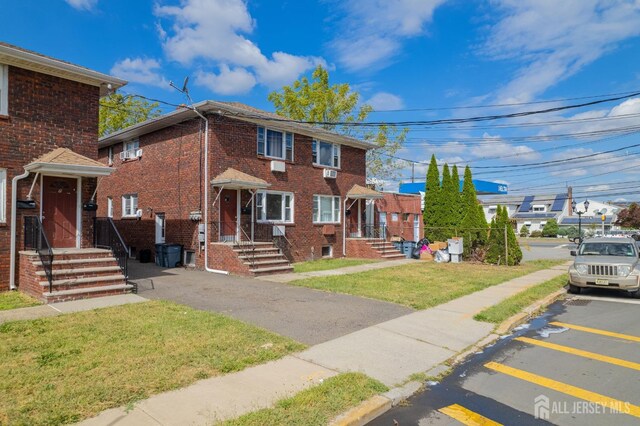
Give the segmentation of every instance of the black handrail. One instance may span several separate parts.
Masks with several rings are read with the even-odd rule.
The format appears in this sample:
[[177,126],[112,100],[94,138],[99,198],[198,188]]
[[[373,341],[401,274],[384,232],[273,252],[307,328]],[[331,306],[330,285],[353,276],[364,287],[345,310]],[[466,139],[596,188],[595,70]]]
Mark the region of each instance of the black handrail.
[[[97,216],[94,220],[94,247],[99,248],[107,249],[111,250],[125,278],[125,282],[128,282],[128,264],[129,250],[123,239],[117,229],[112,218],[104,217],[98,218]],[[134,292],[136,292],[136,288],[134,285]]]
[[49,243],[44,231],[41,220],[38,216],[24,216],[24,246],[27,251],[29,249],[37,251],[45,273],[45,275],[49,284],[49,292],[52,293],[52,269],[54,254],[51,246]]

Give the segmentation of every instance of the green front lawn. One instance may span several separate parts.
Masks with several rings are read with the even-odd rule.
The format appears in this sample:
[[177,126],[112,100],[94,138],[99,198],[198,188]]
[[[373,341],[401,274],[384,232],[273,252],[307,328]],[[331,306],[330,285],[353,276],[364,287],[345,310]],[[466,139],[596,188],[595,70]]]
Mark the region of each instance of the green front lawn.
[[517,314],[530,305],[565,286],[568,280],[568,276],[565,274],[547,281],[543,283],[529,288],[493,306],[482,311],[474,316],[475,320],[499,324],[512,316]]
[[29,321],[16,321],[0,325],[0,424],[69,424],[94,415],[108,408],[129,404],[161,392],[186,386],[200,379],[240,370],[252,365],[263,363],[302,349],[303,345],[284,337],[221,315],[197,310],[173,303],[153,301]]
[[36,300],[30,297],[17,291],[10,291],[6,292],[0,293],[0,311],[34,306],[42,304]]
[[344,293],[392,302],[412,307],[416,309],[426,309],[505,281],[562,263],[565,261],[538,260],[511,267],[466,263],[452,263],[440,264],[432,262],[418,262],[402,266],[346,275],[311,278],[293,281],[289,284],[334,292]]
[[304,262],[294,263],[294,272],[298,273],[318,271],[336,269],[345,267],[380,262],[375,260],[369,259],[338,258],[333,259],[322,259]]
[[312,425],[322,426],[327,425],[333,418],[373,396],[379,393],[385,392],[387,388],[382,384],[360,373],[346,373],[327,379],[321,384],[301,392],[294,396],[280,401],[272,408],[256,411],[222,424],[226,426],[253,426],[276,425]]

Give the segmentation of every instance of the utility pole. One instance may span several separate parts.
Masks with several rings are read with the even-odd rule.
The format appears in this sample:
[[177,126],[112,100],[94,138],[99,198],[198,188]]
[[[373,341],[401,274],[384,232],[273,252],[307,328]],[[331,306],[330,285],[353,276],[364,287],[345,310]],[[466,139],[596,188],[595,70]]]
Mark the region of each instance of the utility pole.
[[411,182],[414,183],[415,181],[415,163],[413,162],[411,163],[412,169],[412,175]]

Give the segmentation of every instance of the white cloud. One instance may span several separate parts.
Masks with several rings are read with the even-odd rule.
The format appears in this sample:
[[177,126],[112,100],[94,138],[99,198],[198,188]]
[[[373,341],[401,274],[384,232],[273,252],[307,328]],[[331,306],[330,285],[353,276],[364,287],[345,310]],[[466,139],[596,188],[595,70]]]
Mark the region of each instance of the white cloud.
[[221,65],[219,74],[207,72],[201,72],[196,75],[196,84],[200,86],[206,87],[213,92],[224,95],[245,93],[249,91],[255,86],[256,82],[254,75],[243,68],[230,69],[227,65]]
[[81,10],[85,10],[90,11],[94,9],[97,5],[98,0],[65,0],[69,5],[76,9]]
[[383,68],[401,49],[401,44],[404,39],[418,36],[424,34],[426,24],[432,20],[434,10],[447,0],[348,0],[341,3],[341,7],[346,15],[342,22],[343,27],[338,36],[331,44],[337,53],[340,63],[348,69],[354,71],[362,70],[370,68]]
[[156,60],[151,58],[125,58],[125,59],[115,63],[110,72],[115,76],[126,80],[130,82],[167,88],[169,88],[169,83],[158,71],[161,67],[160,63]]
[[611,185],[605,184],[601,184],[603,185],[598,185],[590,186],[586,188],[585,192],[604,191],[610,190],[611,189]]
[[469,152],[477,158],[503,157],[504,161],[516,162],[536,160],[541,157],[539,153],[533,149],[525,145],[514,145],[507,143],[499,136],[493,136],[487,133],[483,133],[483,140],[481,145],[472,146]]
[[516,59],[525,62],[515,74],[513,79],[499,91],[498,97],[501,102],[516,102],[529,101],[552,86],[576,73],[586,66],[616,47],[616,44],[626,39],[640,35],[640,2],[624,0],[564,0],[560,2],[553,0],[495,0],[502,15],[500,21],[491,28],[489,36],[484,46],[484,52],[494,59]]
[[366,104],[370,105],[374,110],[379,111],[398,110],[404,108],[404,103],[402,99],[398,96],[385,92],[379,92],[374,94],[370,99],[366,101]]
[[[213,65],[219,67],[221,73],[217,74],[203,72],[201,76],[209,88],[222,88],[222,92],[215,89],[216,93],[227,95],[246,92],[251,80],[248,74],[253,76],[254,84],[262,84],[270,88],[275,88],[293,82],[301,74],[320,64],[327,65],[322,58],[310,56],[297,56],[283,52],[273,52],[269,59],[257,45],[247,38],[252,32],[256,24],[243,0],[183,0],[179,6],[156,6],[154,12],[157,17],[170,21],[170,28],[164,28],[159,24],[157,30],[163,42],[164,51],[168,58],[184,65],[190,65],[195,61],[199,61],[205,66]],[[222,82],[234,81],[236,86],[225,86]],[[239,91],[235,92],[231,91],[231,87],[237,87]]]

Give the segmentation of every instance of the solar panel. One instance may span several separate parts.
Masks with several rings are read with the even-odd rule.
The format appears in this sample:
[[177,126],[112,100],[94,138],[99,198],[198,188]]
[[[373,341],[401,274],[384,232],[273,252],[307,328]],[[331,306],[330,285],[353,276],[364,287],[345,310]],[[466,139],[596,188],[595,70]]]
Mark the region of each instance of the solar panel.
[[527,212],[531,210],[531,202],[533,201],[534,197],[535,196],[525,196],[525,197],[518,211],[521,212]]
[[564,204],[568,197],[567,194],[560,194],[556,195],[555,199],[551,208],[551,211],[562,211],[564,207]]

